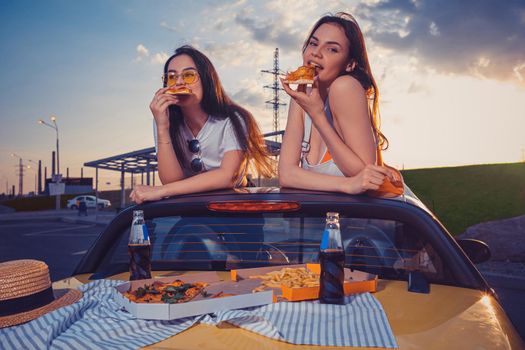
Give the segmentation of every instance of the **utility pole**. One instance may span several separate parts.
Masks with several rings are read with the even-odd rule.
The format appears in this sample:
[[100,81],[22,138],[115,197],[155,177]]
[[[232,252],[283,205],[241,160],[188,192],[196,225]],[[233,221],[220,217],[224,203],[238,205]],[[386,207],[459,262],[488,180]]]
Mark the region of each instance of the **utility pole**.
[[21,157],[19,160],[19,196],[22,196],[23,194],[23,178],[24,170],[23,161]]
[[22,196],[23,194],[23,182],[24,170],[23,159],[18,155],[14,153],[12,153],[11,156],[19,159],[18,171],[19,181],[19,196]]
[[[283,90],[279,84],[279,76],[280,72],[279,67],[279,50],[277,47],[274,52],[274,62],[272,70],[261,70],[261,72],[266,73],[273,75],[273,84],[269,85],[265,85],[264,87],[273,91],[273,98],[264,102],[273,106],[273,131],[276,132],[280,131],[279,118],[279,106],[285,106],[286,104],[280,102],[279,91]],[[278,142],[278,133],[275,136],[275,141]]]
[[41,194],[42,192],[42,163],[40,159],[38,162],[38,190],[37,194]]

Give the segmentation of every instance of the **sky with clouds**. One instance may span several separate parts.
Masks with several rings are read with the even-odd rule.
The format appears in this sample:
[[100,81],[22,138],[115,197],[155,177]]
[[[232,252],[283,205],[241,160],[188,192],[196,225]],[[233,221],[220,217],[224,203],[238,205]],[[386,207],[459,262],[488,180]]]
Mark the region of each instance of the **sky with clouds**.
[[[7,185],[17,184],[15,153],[25,159],[42,160],[50,173],[51,153],[55,146],[54,130],[37,124],[36,120],[56,115],[60,133],[60,161],[62,173],[69,166],[70,176],[79,176],[81,166],[85,162],[152,146],[152,118],[148,105],[154,93],[159,87],[163,64],[176,47],[190,43],[208,55],[214,64],[228,93],[236,101],[252,111],[264,132],[272,131],[272,109],[264,104],[272,95],[264,86],[271,83],[271,76],[260,71],[272,68],[274,48],[279,48],[281,70],[294,68],[301,63],[301,46],[310,28],[319,17],[329,12],[345,11],[354,14],[364,32],[372,68],[381,93],[382,129],[391,142],[384,156],[388,163],[401,168],[411,168],[522,161],[525,157],[525,3],[521,0],[440,1],[436,0],[270,1],[235,0],[231,1],[105,0],[80,1],[58,0],[0,0],[0,185],[0,193],[4,192]],[[101,170],[101,189],[118,187],[118,174]],[[27,170],[25,191],[34,189],[33,171]],[[287,110],[285,106],[280,113],[280,126],[285,127]],[[94,176],[94,169],[84,168],[84,176]]]

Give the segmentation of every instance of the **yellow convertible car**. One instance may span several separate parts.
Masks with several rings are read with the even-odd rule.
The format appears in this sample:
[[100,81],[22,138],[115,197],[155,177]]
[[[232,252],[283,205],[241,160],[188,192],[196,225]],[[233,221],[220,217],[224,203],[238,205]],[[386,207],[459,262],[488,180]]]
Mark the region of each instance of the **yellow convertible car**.
[[[264,312],[253,309],[236,310],[236,321],[228,321],[232,311],[202,316],[184,329],[138,345],[130,340],[129,349],[144,346],[149,349],[323,349],[363,349],[371,346],[404,349],[525,349],[524,343],[499,303],[496,295],[472,263],[486,261],[490,256],[489,248],[481,241],[454,239],[432,213],[414,196],[409,194],[391,199],[386,199],[321,192],[272,188],[252,188],[187,195],[144,204],[126,209],[109,224],[75,270],[74,276],[55,283],[54,287],[77,287],[98,281],[129,280],[128,241],[133,210],[143,210],[151,242],[152,275],[184,277],[197,271],[214,271],[219,279],[228,280],[232,269],[303,264],[317,262],[319,246],[325,223],[326,211],[338,212],[346,259],[345,267],[378,276],[376,292],[367,295],[370,304],[342,315],[342,309],[330,309],[314,320],[306,331],[299,325],[317,309],[292,311],[283,319],[272,319],[269,307]],[[277,330],[271,337],[254,327],[243,327],[242,322],[263,322]],[[316,342],[311,333],[327,330],[324,341]],[[386,339],[383,345],[362,340],[378,336]],[[300,310],[299,304],[288,303],[293,310]],[[349,326],[341,327],[343,318],[349,319]],[[379,312],[377,318],[366,318],[372,312]],[[92,344],[97,344],[96,334],[91,333]],[[149,323],[141,323],[141,330],[147,329]],[[239,313],[246,316],[241,322],[238,317]],[[308,305],[320,305],[310,301]],[[352,337],[359,340],[352,343]]]

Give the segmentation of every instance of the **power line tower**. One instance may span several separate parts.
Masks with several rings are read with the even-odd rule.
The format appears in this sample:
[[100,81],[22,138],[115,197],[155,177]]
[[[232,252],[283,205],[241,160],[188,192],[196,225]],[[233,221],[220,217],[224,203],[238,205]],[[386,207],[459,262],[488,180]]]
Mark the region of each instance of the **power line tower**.
[[[277,47],[274,52],[274,59],[273,70],[261,70],[261,72],[266,73],[273,75],[273,84],[269,85],[265,85],[264,87],[273,91],[273,98],[264,102],[273,106],[273,132],[278,133],[280,131],[279,118],[279,110],[280,106],[284,106],[287,104],[280,102],[279,90],[283,90],[279,85],[279,76],[280,72],[279,67],[279,50]],[[277,134],[275,136],[275,141],[277,141],[279,135]]]

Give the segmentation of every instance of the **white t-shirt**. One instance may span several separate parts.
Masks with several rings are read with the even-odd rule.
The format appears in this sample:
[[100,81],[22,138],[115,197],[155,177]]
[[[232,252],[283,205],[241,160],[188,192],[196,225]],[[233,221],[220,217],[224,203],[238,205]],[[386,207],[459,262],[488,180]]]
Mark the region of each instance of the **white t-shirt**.
[[[211,170],[219,168],[226,152],[234,150],[243,150],[236,136],[234,128],[229,118],[225,118],[221,119],[210,115],[209,118],[196,136],[194,137],[190,130],[184,122],[180,129],[185,140],[189,141],[195,138],[199,141],[200,147],[200,153],[199,155],[202,160],[205,170]],[[182,150],[189,161],[199,156],[190,151],[186,142]],[[183,169],[185,178],[197,174],[192,172],[189,166]],[[155,122],[153,120],[154,128],[154,136],[156,151],[158,151],[157,146],[157,130]]]

